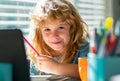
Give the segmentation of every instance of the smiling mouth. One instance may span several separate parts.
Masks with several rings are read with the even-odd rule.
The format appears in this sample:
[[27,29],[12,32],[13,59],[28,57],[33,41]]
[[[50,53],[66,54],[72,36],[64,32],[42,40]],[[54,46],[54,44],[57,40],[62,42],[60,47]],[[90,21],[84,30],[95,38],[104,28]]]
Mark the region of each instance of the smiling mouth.
[[52,42],[52,44],[58,44],[62,42],[60,42]]

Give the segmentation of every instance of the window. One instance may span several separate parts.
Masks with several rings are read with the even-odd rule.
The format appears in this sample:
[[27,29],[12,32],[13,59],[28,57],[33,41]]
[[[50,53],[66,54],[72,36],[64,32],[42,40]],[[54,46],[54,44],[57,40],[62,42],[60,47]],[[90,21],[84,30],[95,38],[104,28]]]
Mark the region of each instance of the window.
[[37,0],[0,0],[0,29],[10,29],[14,28],[21,29],[23,31],[24,35],[27,35],[29,31],[29,23],[30,19],[29,18],[29,13],[33,8],[35,5]]
[[74,4],[78,10],[80,14],[83,19],[88,25],[89,28],[91,29],[100,27],[101,23],[105,18],[105,0],[71,0]]
[[[6,29],[10,28],[8,29],[16,28],[21,29],[23,31],[24,35],[27,35],[29,32],[29,26],[30,22],[28,21],[30,21],[29,16],[29,12],[33,9],[36,4],[37,0],[0,0],[0,29]],[[75,5],[84,21],[87,23],[89,28],[92,29],[96,27],[100,27],[100,25],[101,21],[105,19],[105,0],[69,0]]]

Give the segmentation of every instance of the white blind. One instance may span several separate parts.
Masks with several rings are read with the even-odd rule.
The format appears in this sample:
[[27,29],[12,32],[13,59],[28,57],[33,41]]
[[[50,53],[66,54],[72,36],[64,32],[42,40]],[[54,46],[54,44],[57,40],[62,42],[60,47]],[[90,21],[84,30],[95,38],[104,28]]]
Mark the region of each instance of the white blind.
[[[15,28],[21,29],[24,33],[25,35],[28,34],[29,30],[29,26],[30,22],[29,17],[29,12],[33,9],[35,5],[38,0],[0,0],[0,29],[5,28],[3,29],[8,28],[6,29]],[[100,22],[105,19],[105,0],[70,0],[76,7],[78,10],[81,16],[88,25],[90,29],[97,27],[100,27]]]
[[0,29],[11,29],[15,28],[20,29],[23,31],[24,35],[28,34],[29,30],[29,23],[30,25],[29,21],[30,21],[29,17],[29,13],[33,8],[35,5],[37,0],[0,0]]
[[89,28],[91,29],[100,27],[101,21],[103,21],[105,18],[105,0],[71,0],[75,3],[74,4],[78,10],[80,14],[83,19],[88,25]]

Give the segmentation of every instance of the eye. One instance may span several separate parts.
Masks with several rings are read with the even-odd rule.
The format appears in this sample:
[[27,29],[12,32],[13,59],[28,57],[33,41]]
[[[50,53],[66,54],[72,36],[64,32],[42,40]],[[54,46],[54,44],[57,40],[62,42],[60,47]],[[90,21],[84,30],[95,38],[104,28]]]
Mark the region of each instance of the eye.
[[42,30],[44,31],[50,31],[50,29],[49,28],[45,28],[45,29]]
[[58,28],[60,29],[64,29],[66,28],[62,26],[60,27]]

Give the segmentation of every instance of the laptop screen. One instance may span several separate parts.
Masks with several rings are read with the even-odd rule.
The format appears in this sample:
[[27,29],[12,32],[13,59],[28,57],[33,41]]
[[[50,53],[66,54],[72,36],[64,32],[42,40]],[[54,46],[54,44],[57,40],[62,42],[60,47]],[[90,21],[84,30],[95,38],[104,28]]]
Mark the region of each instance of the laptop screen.
[[4,29],[0,30],[0,63],[5,63],[3,62],[7,63],[11,63],[13,67],[12,71],[13,70],[12,74],[13,73],[12,77],[13,79],[13,81],[30,81],[29,69],[28,64],[26,57],[25,47],[24,44],[22,32],[18,29]]

